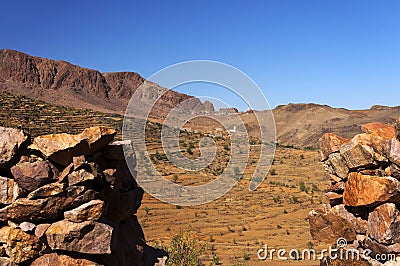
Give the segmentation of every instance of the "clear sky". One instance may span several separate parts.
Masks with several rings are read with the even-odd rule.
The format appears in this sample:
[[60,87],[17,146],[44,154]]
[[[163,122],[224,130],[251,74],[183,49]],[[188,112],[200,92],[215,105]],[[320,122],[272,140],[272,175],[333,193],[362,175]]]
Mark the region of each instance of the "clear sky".
[[[84,0],[80,1],[31,0],[23,1],[2,1],[0,21],[1,28],[0,47],[19,50],[34,55],[56,59],[62,59],[72,63],[102,71],[135,71],[146,77],[171,64],[194,59],[206,59],[220,61],[237,67],[250,76],[262,89],[272,107],[281,104],[305,102],[312,102],[353,109],[365,109],[375,104],[390,105],[400,105],[400,0],[280,0],[250,1],[220,0],[197,1],[193,0],[121,1]],[[189,91],[183,86],[177,89],[185,93],[221,97],[226,93],[205,86],[194,91]],[[232,100],[232,104],[241,107],[239,103]]]

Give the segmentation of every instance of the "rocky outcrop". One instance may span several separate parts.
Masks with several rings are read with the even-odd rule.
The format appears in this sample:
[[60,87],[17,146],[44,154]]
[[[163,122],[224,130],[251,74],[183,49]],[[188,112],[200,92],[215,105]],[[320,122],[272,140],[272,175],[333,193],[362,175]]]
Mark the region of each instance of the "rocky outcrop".
[[[322,160],[330,176],[331,183],[327,195],[329,199],[330,205],[324,205],[309,213],[310,232],[314,240],[334,244],[337,239],[344,238],[349,243],[356,243],[349,247],[342,248],[355,248],[361,251],[368,250],[371,256],[363,258],[371,265],[394,265],[384,259],[376,260],[378,254],[393,254],[400,257],[400,212],[398,207],[400,203],[400,178],[399,174],[400,164],[400,143],[399,136],[400,120],[397,120],[395,126],[378,123],[372,123],[361,126],[364,133],[354,136],[350,141],[331,134],[326,134],[320,139]],[[337,263],[325,258],[320,265],[353,265],[352,262],[343,262]]]
[[[137,73],[131,72],[100,73],[99,71],[80,67],[64,61],[53,60],[32,56],[13,50],[4,49],[0,51],[0,89],[6,90],[15,94],[21,94],[29,97],[63,105],[68,105],[74,107],[85,108],[89,107],[96,110],[116,112],[121,114],[125,113],[128,102],[139,86],[146,80]],[[204,111],[210,109],[210,103],[203,105],[199,99],[167,89],[153,83],[146,87],[146,93],[143,94],[141,100],[146,101],[152,100],[157,94],[166,92],[161,99],[159,103],[155,108],[158,115],[165,116],[168,109],[173,107],[182,102],[189,99],[187,106],[188,110],[200,110]]]
[[135,215],[141,203],[143,191],[137,184],[134,177],[130,174],[123,152],[124,145],[130,157],[127,161],[134,167],[136,163],[133,148],[127,141],[111,143],[116,131],[99,127],[87,129],[78,135],[56,134],[36,137],[33,141],[21,131],[0,127],[0,140],[6,140],[0,149],[3,161],[0,179],[0,242],[3,251],[0,255],[0,265],[135,265],[139,266],[156,265],[164,265],[167,257],[166,251],[155,249],[147,245],[140,225]]

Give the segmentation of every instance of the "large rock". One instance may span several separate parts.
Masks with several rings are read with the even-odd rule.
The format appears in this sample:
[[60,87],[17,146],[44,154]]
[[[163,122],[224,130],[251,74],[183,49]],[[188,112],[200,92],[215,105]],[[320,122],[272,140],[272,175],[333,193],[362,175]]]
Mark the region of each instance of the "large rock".
[[400,213],[395,204],[391,203],[387,203],[377,207],[374,211],[369,214],[368,223],[368,232],[369,236],[380,243],[388,245],[400,242]]
[[0,204],[10,204],[16,200],[16,199],[19,195],[19,189],[18,185],[13,181],[15,180],[5,177],[1,177],[0,175]]
[[365,145],[357,143],[351,141],[341,147],[340,152],[344,159],[347,165],[350,169],[356,169],[362,167],[369,167],[375,164],[374,155],[375,153],[372,147]]
[[65,187],[66,189],[66,184],[64,183],[54,182],[56,183],[51,183],[40,187],[28,194],[27,198],[32,199],[42,198],[54,196],[57,196],[64,192]]
[[367,220],[363,220],[362,218],[356,216],[348,210],[346,209],[345,205],[341,204],[333,207],[332,208],[332,212],[338,216],[352,223],[357,234],[365,234],[367,230],[368,226],[368,224]]
[[5,247],[6,254],[10,257],[11,261],[18,263],[22,263],[29,260],[40,256],[45,249],[45,245],[36,237],[32,235],[26,233],[20,229],[15,228],[7,226],[0,229],[0,241]]
[[393,164],[390,165],[390,174],[393,178],[394,177],[399,180],[400,178],[400,166],[397,165],[393,163]]
[[397,120],[395,124],[395,134],[397,139],[400,140],[400,118],[398,119]]
[[396,179],[392,177],[384,177],[364,175],[360,173],[354,173],[349,173],[349,177],[344,191],[343,197],[343,201],[346,206],[375,206],[381,203],[389,202],[396,203],[400,203],[400,182]]
[[65,220],[63,220],[52,224],[47,230],[46,235],[47,241],[50,247],[54,250],[59,250],[72,251],[89,254],[111,254],[111,242],[113,229],[111,226],[93,221],[87,221],[80,223],[76,223]]
[[16,158],[21,149],[28,145],[29,140],[29,136],[24,133],[23,131],[11,128],[0,127],[0,169],[4,169],[9,168]]
[[64,210],[76,208],[82,204],[90,201],[99,198],[99,193],[96,191],[92,189],[88,188],[84,186],[72,186],[67,188],[64,203]]
[[[398,244],[390,245],[388,246],[380,243],[375,240],[370,238],[371,237],[367,237],[365,240],[364,244],[365,248],[369,249],[371,250],[371,254],[370,256],[374,257],[379,254],[379,255],[384,254],[391,254],[395,253],[399,255],[400,251]],[[399,264],[394,264],[397,265]]]
[[93,220],[95,221],[100,219],[100,218],[103,214],[105,210],[105,203],[101,200],[93,200],[83,204],[76,208],[71,210],[64,213],[64,218],[72,222],[76,222],[76,223]]
[[395,137],[395,128],[391,125],[381,123],[377,122],[373,122],[373,123],[366,124],[361,127],[364,133],[370,134],[378,136],[386,140],[389,140]]
[[13,262],[10,258],[6,257],[0,257],[0,265],[3,266],[17,266],[17,264]]
[[391,162],[395,163],[398,166],[400,166],[400,142],[398,139],[394,138],[388,142],[387,155],[387,156]]
[[324,167],[326,171],[332,175],[336,175],[342,179],[346,179],[349,172],[349,169],[343,157],[340,153],[332,153],[324,163]]
[[329,155],[335,152],[339,151],[339,150],[341,146],[349,141],[349,139],[343,138],[332,133],[326,133],[319,139],[320,147],[321,160],[324,161],[328,158]]
[[337,239],[343,237],[349,242],[356,239],[356,231],[353,222],[343,215],[339,213],[339,209],[332,209],[327,205],[322,205],[316,209],[311,211],[308,216],[309,220],[310,228],[310,232],[313,239],[317,241],[321,241],[327,243],[336,243]]
[[57,178],[57,172],[55,168],[51,164],[46,161],[36,161],[38,162],[31,163],[27,162],[19,163],[11,168],[11,171],[14,177],[20,188],[21,188],[29,192],[32,191],[41,186],[52,181],[52,180]]
[[32,262],[31,266],[55,266],[53,265],[62,266],[97,266],[101,265],[89,260],[85,259],[76,259],[66,255],[54,253],[49,253],[51,254],[46,254],[38,258]]
[[61,165],[65,166],[72,162],[73,157],[84,155],[86,157],[92,155],[112,141],[116,133],[115,130],[102,127],[93,127],[85,129],[82,133],[77,135],[65,134],[66,133],[58,134],[54,134],[36,137],[33,142],[34,143],[28,147],[31,149],[40,151],[45,157]]
[[32,221],[38,221],[52,219],[60,218],[62,215],[63,199],[54,197],[52,198],[48,198],[32,200],[31,199],[23,198],[17,200],[12,204],[0,209],[0,221],[11,220],[15,222]]
[[90,189],[83,187],[76,186],[72,187],[69,187],[64,195],[59,197],[53,197],[34,199],[22,198],[18,199],[12,204],[0,209],[0,221],[13,220],[11,221],[18,222],[30,221],[37,222],[62,218],[64,211],[71,208],[74,208],[98,197],[98,193]]

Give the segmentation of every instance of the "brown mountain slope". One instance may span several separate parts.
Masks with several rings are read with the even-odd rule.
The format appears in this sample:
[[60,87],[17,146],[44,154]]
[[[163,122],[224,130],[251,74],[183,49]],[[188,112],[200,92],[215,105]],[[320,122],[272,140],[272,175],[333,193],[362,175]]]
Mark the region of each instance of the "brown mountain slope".
[[350,138],[361,131],[360,125],[372,122],[394,123],[396,118],[400,118],[400,106],[394,107],[375,106],[367,110],[349,110],[341,108],[333,108],[325,105],[309,104],[289,104],[287,105],[279,106],[273,110],[276,124],[277,134],[277,140],[279,144],[286,145],[292,145],[298,147],[307,147],[318,148],[318,139],[325,133],[330,132],[335,133],[344,137]]
[[[83,108],[88,108],[100,111],[109,111],[121,114],[125,112],[126,107],[129,100],[138,87],[146,80],[138,74],[133,72],[101,73],[98,71],[77,66],[64,61],[53,60],[32,56],[13,50],[4,49],[0,51],[0,90],[9,92],[15,94],[19,94],[53,103]],[[142,95],[144,101],[154,98],[156,93],[167,92],[161,99],[159,107],[162,110],[157,110],[157,114],[162,115],[166,113],[168,109],[185,100],[190,99],[188,108],[199,110],[205,110],[209,107],[203,105],[200,100],[191,96],[168,90],[154,83],[147,83],[149,92]]]
[[[164,117],[172,107],[188,99],[185,106],[190,110],[213,110],[212,104],[208,102],[203,104],[197,98],[166,89],[156,84],[147,81],[137,73],[129,72],[102,73],[98,71],[80,67],[64,61],[53,60],[32,56],[14,50],[2,49],[0,53],[0,91],[5,91],[18,95],[22,95],[52,103],[74,107],[91,109],[99,111],[123,114],[129,100],[136,90],[138,86],[145,82],[148,88],[139,100],[145,102],[150,100],[161,93],[166,92],[161,99],[157,108],[153,114],[156,118]],[[278,143],[282,145],[292,145],[298,147],[309,147],[318,148],[318,140],[325,132],[332,132],[346,137],[350,137],[360,132],[359,125],[375,121],[386,123],[391,123],[400,116],[400,107],[393,107],[375,106],[368,110],[350,110],[314,104],[291,104],[276,107],[273,111],[276,125]],[[258,127],[253,114],[251,112],[240,114],[249,132],[255,136],[257,135]],[[207,120],[203,122],[193,123],[189,126],[194,129],[210,129],[220,126]],[[233,129],[234,124],[228,126]]]

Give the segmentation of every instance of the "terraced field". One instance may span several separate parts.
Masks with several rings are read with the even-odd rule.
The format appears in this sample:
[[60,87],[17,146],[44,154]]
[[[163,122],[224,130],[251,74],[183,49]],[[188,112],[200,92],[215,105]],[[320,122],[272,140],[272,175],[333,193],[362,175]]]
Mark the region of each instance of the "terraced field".
[[[174,206],[164,203],[145,193],[138,215],[148,242],[158,246],[168,246],[172,238],[181,231],[186,231],[190,229],[192,237],[198,240],[205,249],[202,259],[204,265],[210,265],[213,258],[223,265],[318,265],[317,261],[259,261],[256,252],[266,244],[271,248],[302,249],[313,247],[318,249],[327,247],[312,242],[308,228],[307,215],[309,210],[326,201],[323,191],[328,184],[317,151],[278,147],[275,156],[271,170],[263,184],[255,192],[249,192],[248,187],[257,162],[262,144],[255,142],[250,144],[251,150],[250,155],[244,175],[232,190],[217,200],[204,205],[189,207]],[[33,136],[57,132],[78,133],[87,127],[101,125],[119,129],[117,138],[121,138],[121,128],[123,117],[115,114],[106,114],[85,109],[77,109],[53,105],[23,97],[15,96],[2,92],[0,98],[2,103],[0,108],[0,126],[23,128]],[[166,158],[161,145],[159,124],[149,123],[145,141],[153,163],[162,176],[171,181],[184,185],[199,185],[210,181],[221,173],[229,160],[230,153],[229,138],[225,136],[214,137],[217,147],[217,155],[210,166],[200,171],[186,171],[171,164]],[[197,131],[182,131],[180,135],[180,148],[185,156],[192,159],[200,156],[199,142],[205,134]]]

